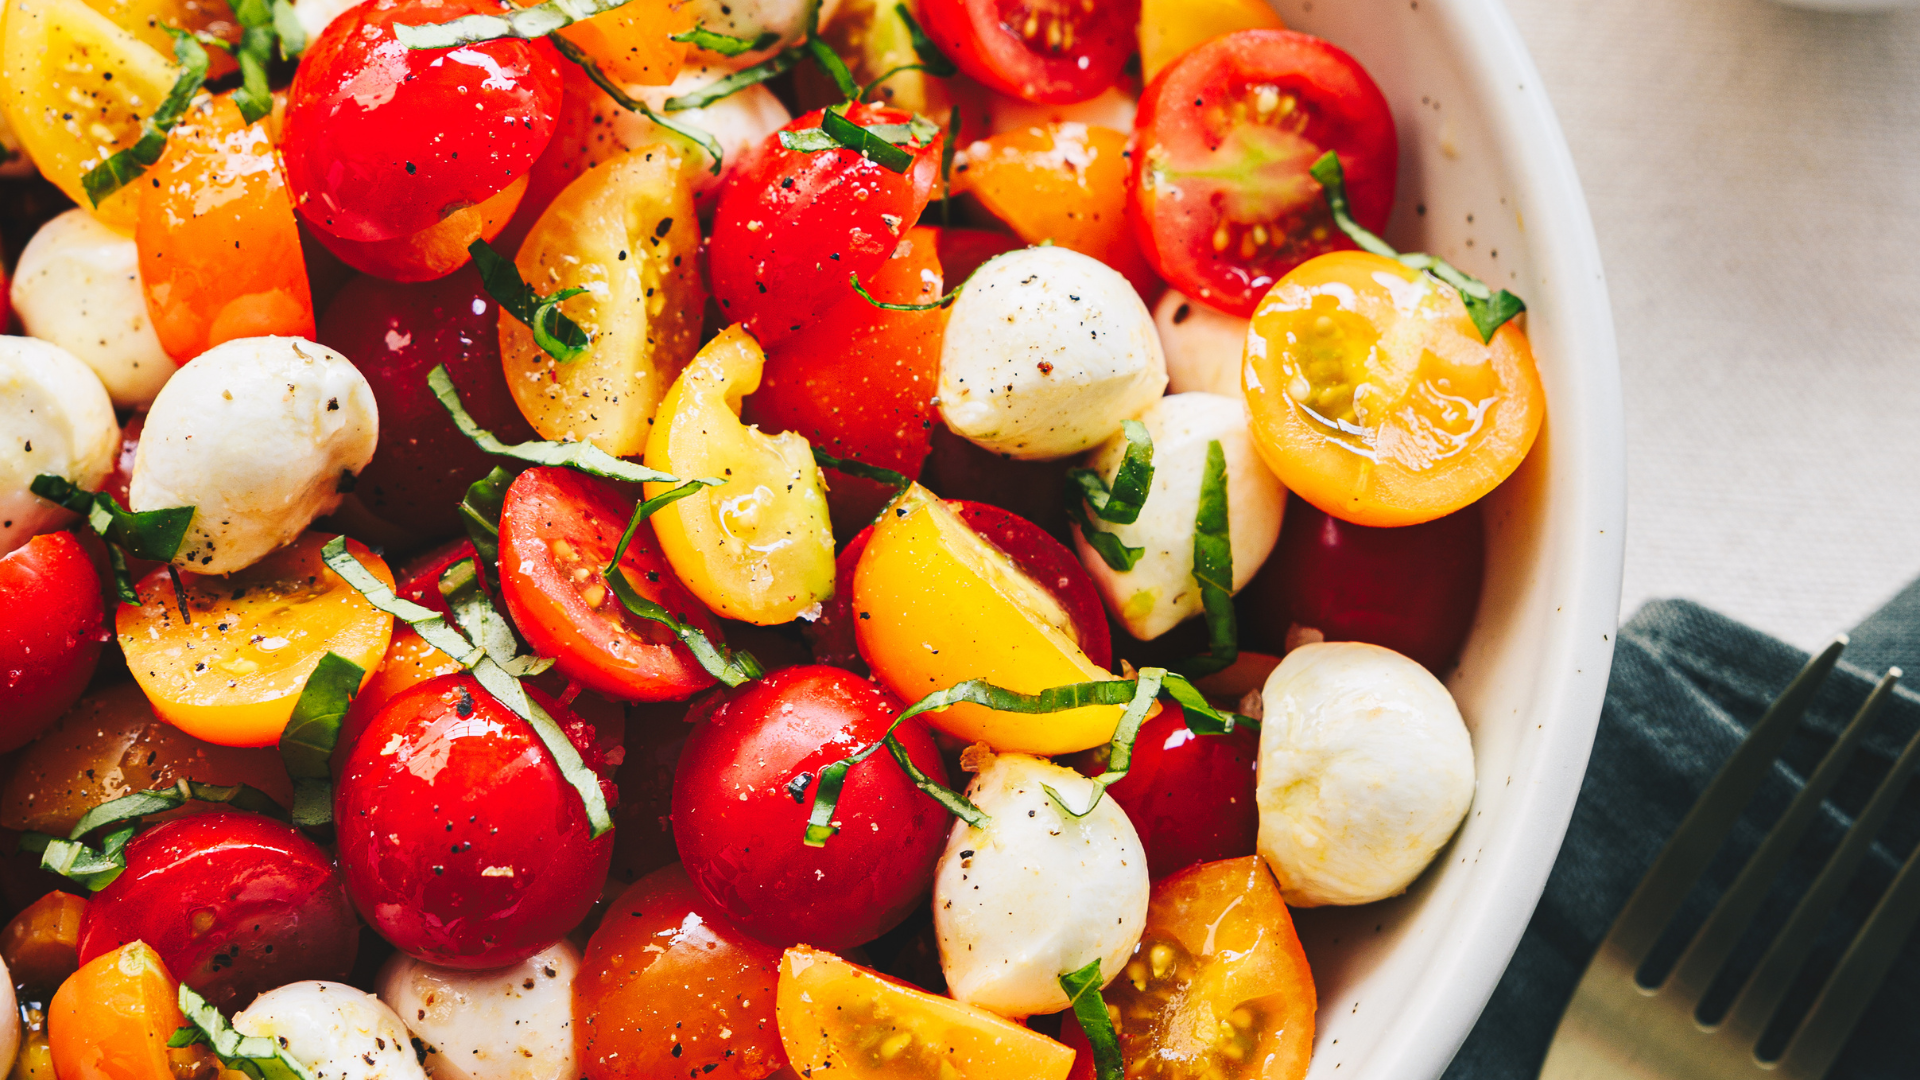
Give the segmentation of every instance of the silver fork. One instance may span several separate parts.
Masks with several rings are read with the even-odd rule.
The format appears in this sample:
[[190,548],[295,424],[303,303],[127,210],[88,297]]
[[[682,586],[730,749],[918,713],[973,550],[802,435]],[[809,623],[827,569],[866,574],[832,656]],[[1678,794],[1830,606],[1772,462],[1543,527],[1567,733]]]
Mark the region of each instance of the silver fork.
[[1707,1025],[1696,1018],[1700,1002],[1761,905],[1771,886],[1901,675],[1895,667],[1880,681],[1732,884],[1659,987],[1640,986],[1636,973],[1738,820],[1847,643],[1843,636],[1807,664],[1725,763],[1654,862],[1593,957],[1560,1022],[1540,1076],[1542,1080],[1699,1080],[1769,1076],[1786,1080],[1820,1080],[1829,1069],[1892,964],[1920,913],[1920,848],[1910,855],[1824,985],[1777,1061],[1761,1061],[1755,1047],[1814,947],[1818,932],[1841,897],[1920,760],[1920,733],[1907,745],[1718,1023]]

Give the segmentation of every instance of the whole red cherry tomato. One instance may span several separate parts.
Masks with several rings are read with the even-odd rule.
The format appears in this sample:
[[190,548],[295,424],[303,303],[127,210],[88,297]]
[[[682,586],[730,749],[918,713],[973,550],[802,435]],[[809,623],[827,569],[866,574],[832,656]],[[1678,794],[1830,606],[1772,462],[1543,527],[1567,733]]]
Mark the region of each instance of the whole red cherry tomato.
[[380,439],[373,458],[360,475],[356,494],[377,516],[430,536],[448,535],[459,530],[457,507],[470,483],[484,476],[497,463],[459,432],[426,383],[434,366],[445,366],[465,408],[479,425],[509,444],[536,438],[508,392],[498,348],[498,307],[483,287],[477,270],[469,265],[443,280],[407,285],[358,275],[342,289],[319,322],[319,341],[345,354],[369,380],[379,411]]
[[1064,104],[1091,99],[1114,84],[1127,58],[1136,50],[1141,8],[1140,0],[1103,0],[1086,3],[1060,3],[1047,0],[923,0],[920,10],[927,32],[966,74],[998,91],[1034,102]]
[[1290,626],[1318,631],[1326,641],[1365,641],[1398,651],[1440,674],[1458,657],[1476,613],[1484,569],[1484,529],[1478,504],[1419,525],[1390,528],[1356,525],[1330,516],[1297,497],[1291,499],[1277,548],[1243,594],[1265,615],[1259,619],[1243,619],[1248,647],[1283,655]]
[[[607,586],[603,573],[633,512],[633,501],[622,497],[612,483],[559,467],[538,467],[522,473],[508,489],[500,521],[501,592],[516,625],[541,655],[556,657],[558,671],[616,700],[657,701],[683,699],[715,682],[667,627],[631,614]],[[721,644],[724,639],[713,616],[680,583],[659,548],[650,524],[642,523],[624,554],[620,568],[633,589]]]
[[[1141,838],[1151,876],[1157,880],[1197,863],[1255,854],[1259,814],[1255,796],[1258,731],[1244,726],[1227,735],[1199,735],[1189,729],[1181,706],[1165,701],[1161,712],[1144,723],[1135,740],[1128,774],[1106,791],[1124,809]],[[1074,764],[1089,776],[1097,776],[1107,765],[1104,748],[1082,755]]]
[[[795,431],[826,452],[917,478],[929,447],[931,426],[937,420],[933,401],[946,318],[945,309],[906,312],[881,309],[852,294],[814,322],[783,338],[768,352],[759,388],[743,400],[743,418],[769,431]],[[935,253],[936,229],[915,227],[865,286],[880,301],[901,304],[930,304],[942,295],[941,263]],[[837,532],[846,537],[870,522],[896,493],[889,486],[829,469],[826,473],[829,507]]]
[[1224,35],[1186,53],[1163,69],[1143,93],[1135,123],[1129,215],[1142,252],[1171,287],[1224,311],[1247,318],[1270,287],[1294,267],[1317,255],[1353,246],[1337,228],[1308,169],[1328,150],[1339,152],[1353,216],[1365,228],[1378,232],[1393,206],[1399,147],[1389,106],[1377,86],[1355,59],[1325,40],[1290,31],[1254,28]]
[[261,992],[301,979],[343,980],[352,969],[360,927],[331,856],[291,826],[256,814],[214,810],[164,822],[138,835],[126,848],[126,870],[89,902],[78,945],[81,964],[138,939],[153,947],[180,980],[223,1009],[244,1005]]
[[[889,753],[881,751],[848,770],[834,816],[840,832],[820,847],[805,846],[803,836],[821,768],[881,738],[903,706],[874,684],[841,668],[822,665],[783,669],[725,695],[696,725],[680,757],[672,801],[674,834],[685,869],[704,894],[742,929],[763,941],[782,946],[804,941],[837,951],[869,941],[898,924],[925,896],[949,831],[949,813],[916,788]],[[911,760],[934,781],[945,783],[946,769],[927,726],[911,718],[894,731]]]
[[[589,913],[606,879],[613,836],[593,839],[580,794],[566,782],[533,729],[489,694],[469,673],[430,679],[395,697],[359,738],[335,789],[334,817],[348,893],[368,923],[401,951],[432,964],[471,970],[516,963],[559,939]],[[590,767],[603,764],[589,732],[569,711],[530,691],[563,728]],[[612,803],[612,784],[601,784]]]
[[448,50],[410,50],[397,40],[393,25],[442,23],[470,14],[498,14],[498,6],[485,0],[368,0],[337,18],[305,50],[290,90],[281,149],[297,210],[316,229],[353,241],[381,241],[416,233],[501,191],[530,168],[551,137],[562,91],[557,57],[549,43],[505,39]]
[[[776,132],[744,154],[722,186],[708,248],[711,280],[725,323],[743,323],[766,348],[854,295],[848,276],[856,273],[863,284],[871,282],[922,213],[939,178],[942,135],[911,149],[913,158],[904,173],[896,173],[847,148],[808,152],[785,149]],[[848,120],[863,126],[908,123],[911,114],[889,107],[859,104],[846,111]],[[816,110],[791,121],[783,131],[819,130],[825,110]]]
[[101,581],[94,558],[73,534],[60,532],[36,536],[0,560],[0,639],[0,752],[10,751],[31,741],[79,697],[92,675],[105,641],[111,636],[106,617]]

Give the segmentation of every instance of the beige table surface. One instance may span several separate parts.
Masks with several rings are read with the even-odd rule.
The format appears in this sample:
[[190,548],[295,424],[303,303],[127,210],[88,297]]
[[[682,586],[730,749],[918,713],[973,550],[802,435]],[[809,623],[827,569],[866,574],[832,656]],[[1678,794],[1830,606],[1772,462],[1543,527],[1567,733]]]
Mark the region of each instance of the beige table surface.
[[1584,183],[1609,277],[1622,360],[1628,437],[1629,507],[1622,618],[1650,598],[1692,598],[1803,647],[1814,647],[1871,611],[1920,571],[1920,11],[1870,15],[1811,14],[1762,0],[1506,0],[1545,78]]

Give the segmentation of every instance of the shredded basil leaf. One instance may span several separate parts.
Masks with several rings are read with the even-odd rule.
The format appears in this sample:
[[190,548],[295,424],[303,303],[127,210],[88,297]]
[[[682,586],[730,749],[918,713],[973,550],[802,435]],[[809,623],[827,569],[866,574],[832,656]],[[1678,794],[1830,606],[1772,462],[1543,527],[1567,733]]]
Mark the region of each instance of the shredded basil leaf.
[[714,643],[703,632],[678,618],[664,607],[640,594],[620,567],[621,560],[641,524],[664,506],[693,494],[705,487],[718,486],[727,482],[718,478],[695,478],[637,505],[608,565],[601,571],[607,585],[630,614],[664,625],[686,646],[705,671],[730,688],[764,675],[764,668],[750,653]]
[[[125,561],[126,555],[150,561],[170,562],[179,549],[194,516],[194,507],[175,507],[132,514],[106,492],[89,492],[55,474],[39,474],[29,483],[30,492],[84,516],[90,529],[107,541],[117,597],[122,602],[136,604],[142,603],[130,580]],[[182,602],[183,618],[190,622]]]
[[890,69],[867,84],[857,96],[863,101],[877,88],[895,75],[903,72],[916,70],[938,77],[950,77],[958,73],[958,66],[940,50],[913,16],[906,3],[898,3],[895,12],[906,28],[919,62],[900,65]]
[[1190,681],[1180,674],[1169,672],[1163,677],[1163,692],[1183,706],[1187,727],[1197,734],[1227,734],[1239,727],[1259,728],[1259,723],[1252,718],[1230,711],[1216,709]]
[[1233,566],[1226,468],[1222,444],[1216,439],[1209,443],[1196,514],[1191,575],[1200,589],[1210,645],[1207,653],[1187,660],[1181,667],[1190,674],[1205,675],[1220,671],[1234,663],[1238,656],[1236,613],[1232,601]]
[[272,23],[278,42],[278,49],[281,60],[297,59],[304,51],[307,44],[306,33],[297,16],[291,0],[271,0]]
[[1152,705],[1159,694],[1163,680],[1167,674],[1165,669],[1148,667],[1137,671],[1137,689],[1120,720],[1109,746],[1108,766],[1099,777],[1094,778],[1093,794],[1086,807],[1078,812],[1068,807],[1058,792],[1049,785],[1042,784],[1043,789],[1053,803],[1063,812],[1077,819],[1091,813],[1099,804],[1106,789],[1126,776],[1129,771],[1133,745]]
[[235,0],[232,7],[236,20],[244,28],[238,46],[223,46],[237,60],[242,76],[242,85],[233,93],[233,100],[249,126],[272,112],[273,103],[267,70],[279,35],[276,14],[272,0]]
[[83,190],[94,207],[157,163],[165,150],[168,132],[183,117],[193,98],[203,86],[209,62],[205,49],[191,34],[170,26],[162,26],[174,39],[175,60],[180,70],[167,96],[143,123],[141,136],[130,146],[113,154],[83,175],[81,181]]
[[532,330],[536,345],[558,362],[567,363],[584,354],[592,338],[576,323],[557,308],[562,301],[587,292],[583,287],[565,288],[544,298],[525,282],[514,263],[498,253],[483,239],[475,239],[468,248],[487,292],[500,304],[501,308]]
[[897,491],[904,491],[914,482],[905,475],[895,471],[867,464],[851,458],[836,457],[816,447],[812,449],[813,458],[820,467],[833,469],[849,476],[859,477],[892,487]]
[[[219,803],[285,820],[287,813],[264,792],[245,784],[214,785],[183,778],[170,787],[131,793],[92,807],[78,821],[65,839],[41,833],[23,833],[19,842],[21,849],[43,853],[39,868],[70,879],[96,893],[113,882],[125,868],[124,849],[136,833],[140,818],[178,808],[190,800]],[[120,826],[104,837],[101,849],[95,849],[82,842],[87,835],[108,826]]]
[[[810,24],[807,39],[802,47],[821,69],[835,84],[845,99],[850,102],[859,99],[862,89],[854,79],[846,64],[818,34],[816,24]],[[812,17],[817,24],[817,4]]]
[[857,272],[850,272],[849,281],[855,292],[863,299],[875,308],[894,311],[913,312],[943,309],[949,307],[963,290],[964,283],[955,286],[940,298],[934,301],[922,304],[903,304],[880,301],[871,294],[859,280]]
[[346,713],[359,690],[366,671],[357,664],[330,651],[324,654],[307,680],[278,742],[279,753],[294,787],[293,824],[303,828],[315,828],[331,824],[331,760]]
[[535,440],[516,444],[503,444],[492,433],[480,428],[463,407],[446,368],[441,364],[428,373],[429,386],[458,429],[486,453],[539,465],[570,467],[588,474],[621,481],[679,483],[677,477],[611,456],[588,442],[567,443]]
[[602,71],[597,62],[583,50],[563,36],[555,35],[549,39],[563,56],[582,68],[589,78],[621,107],[645,116],[657,125],[694,143],[711,158],[710,173],[720,175],[723,149],[712,134],[692,124],[668,119],[658,114],[644,102],[633,97]]
[[799,152],[812,153],[843,148],[853,150],[879,165],[897,173],[904,173],[913,163],[914,155],[902,146],[920,147],[941,132],[937,126],[919,117],[906,124],[881,124],[863,127],[844,116],[844,106],[833,106],[824,111],[820,128],[778,132],[783,148]]
[[1126,546],[1116,534],[1104,531],[1095,526],[1083,510],[1080,499],[1076,497],[1070,500],[1066,508],[1066,515],[1069,521],[1080,528],[1081,535],[1111,569],[1120,572],[1130,571],[1145,554],[1145,548]]
[[1454,267],[1444,259],[1423,253],[1399,253],[1379,237],[1361,226],[1352,218],[1344,183],[1344,173],[1336,152],[1328,151],[1310,169],[1311,175],[1322,185],[1325,202],[1338,227],[1363,250],[1398,261],[1412,269],[1427,273],[1457,290],[1482,340],[1489,342],[1498,328],[1527,309],[1520,297],[1504,289],[1495,292],[1486,284]]
[[429,644],[470,669],[484,657],[484,650],[477,648],[448,624],[440,613],[399,596],[381,580],[366,569],[346,547],[344,536],[336,536],[322,547],[323,563],[375,607],[407,623]]
[[519,473],[503,466],[496,466],[484,477],[470,484],[458,509],[464,527],[483,565],[490,567],[498,564],[498,529],[505,493]]
[[760,63],[740,70],[689,93],[667,99],[663,104],[663,110],[670,112],[702,108],[735,93],[783,74],[794,67],[805,53],[797,48],[783,51]]
[[734,57],[769,48],[780,41],[780,34],[770,31],[766,32],[753,39],[742,38],[710,30],[703,25],[697,25],[690,30],[668,36],[669,40],[691,44],[698,48],[730,57]]
[[28,832],[21,834],[18,843],[20,850],[43,853],[39,869],[62,876],[94,892],[98,892],[112,883],[125,869],[124,849],[137,831],[136,826],[128,825],[107,835],[100,850],[96,850],[79,841],[56,838],[43,833]]
[[1111,486],[1095,471],[1082,468],[1068,471],[1067,519],[1080,528],[1081,535],[1110,568],[1119,572],[1130,571],[1144,555],[1146,548],[1126,546],[1117,535],[1097,527],[1094,518],[1121,525],[1135,522],[1149,495],[1154,472],[1152,440],[1144,424],[1134,419],[1121,422],[1126,447]]
[[167,1044],[170,1048],[183,1048],[198,1043],[206,1045],[225,1066],[245,1073],[256,1080],[314,1080],[312,1074],[274,1039],[261,1036],[245,1036],[235,1030],[220,1012],[183,982],[178,989],[177,1004],[187,1023],[174,1031]]
[[461,559],[445,569],[437,582],[438,590],[449,606],[460,629],[467,638],[479,646],[493,662],[515,678],[524,678],[540,674],[553,666],[554,659],[521,654],[519,641],[511,624],[497,610],[481,585],[480,575],[473,559]]
[[1069,1000],[1071,1008],[1093,1050],[1096,1080],[1123,1080],[1124,1063],[1111,1015],[1101,993],[1103,982],[1100,970],[1100,962],[1097,958],[1081,969],[1060,975],[1058,981]]
[[409,50],[444,49],[510,38],[535,40],[575,23],[623,6],[629,0],[549,0],[533,6],[508,10],[499,15],[471,14],[444,23],[415,25],[395,24],[393,28],[396,39]]

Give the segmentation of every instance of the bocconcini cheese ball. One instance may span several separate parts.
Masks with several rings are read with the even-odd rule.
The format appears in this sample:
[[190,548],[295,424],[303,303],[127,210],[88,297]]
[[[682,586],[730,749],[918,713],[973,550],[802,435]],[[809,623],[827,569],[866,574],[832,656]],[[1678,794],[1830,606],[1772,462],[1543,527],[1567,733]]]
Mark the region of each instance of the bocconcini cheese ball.
[[1242,399],[1242,363],[1250,320],[1219,311],[1174,290],[1168,290],[1154,307],[1154,321],[1165,356],[1171,394],[1198,391]]
[[1290,906],[1366,904],[1402,893],[1433,859],[1462,822],[1475,792],[1475,769],[1469,733],[1449,692],[1424,666],[1391,650],[1366,643],[1309,643],[1290,652],[1265,683],[1257,776],[1258,844]]
[[60,345],[96,372],[117,408],[147,407],[177,368],[164,350],[149,318],[138,266],[136,241],[103,224],[86,211],[76,207],[43,224],[22,251],[11,288],[10,300],[28,334]]
[[33,338],[0,336],[0,554],[11,552],[41,532],[60,527],[73,518],[72,512],[32,494],[29,486],[37,474],[55,474],[89,490],[98,489],[112,470],[121,435],[108,393],[93,370],[60,346]]
[[377,982],[379,996],[425,1044],[425,1068],[433,1080],[575,1080],[580,1074],[576,1067],[572,1026],[572,988],[582,955],[565,939],[510,967],[476,971],[439,968],[397,952],[381,970]]
[[950,429],[985,449],[1019,459],[1055,459],[1086,451],[1119,430],[1122,421],[1137,416],[1166,390],[1167,373],[1160,343],[1145,305],[1124,277],[1094,258],[1060,247],[1042,246],[1006,253],[986,262],[972,275],[951,308],[943,345],[937,392],[940,413]]
[[198,509],[174,563],[200,574],[222,574],[242,569],[299,535],[315,518],[332,510],[374,453],[378,429],[377,406],[368,382],[346,357],[325,346],[297,337],[256,337],[223,342],[183,366],[157,398],[145,422],[128,493],[135,512],[187,505]]
[[[1094,526],[1117,536],[1124,545],[1145,550],[1131,570],[1114,571],[1088,543],[1078,525],[1073,528],[1076,549],[1110,609],[1136,639],[1152,640],[1203,610],[1200,589],[1193,576],[1193,547],[1201,488],[1211,441],[1221,444],[1226,469],[1228,516],[1233,568],[1231,589],[1236,592],[1251,580],[1277,542],[1288,493],[1261,458],[1253,444],[1242,399],[1191,391],[1156,400],[1139,418],[1153,441],[1154,479],[1137,519],[1130,524],[1113,524],[1089,515]],[[1119,470],[1127,443],[1119,433],[1091,454],[1087,465],[1111,483]]]
[[[727,57],[712,53],[697,54],[736,71],[766,59],[783,48],[804,38],[810,0],[692,0],[693,24],[713,31],[753,41],[769,31],[777,35],[777,41],[764,50],[752,50],[735,57]],[[823,27],[830,25],[841,0],[819,0],[817,24]]]
[[1125,812],[1109,797],[1082,818],[1064,813],[1046,793],[1045,784],[1077,811],[1092,802],[1093,783],[1075,771],[1031,755],[1005,754],[992,757],[970,783],[965,796],[992,818],[984,830],[957,820],[936,871],[933,898],[934,923],[949,992],[955,999],[1012,1018],[1056,1012],[1070,1004],[1057,979],[1098,958],[1104,982],[1120,975],[1144,928],[1151,887],[1143,848]]
[[426,1076],[408,1029],[380,999],[342,983],[314,980],[289,984],[263,993],[231,1020],[234,1029],[245,1035],[272,1038],[319,1080],[425,1080]]

